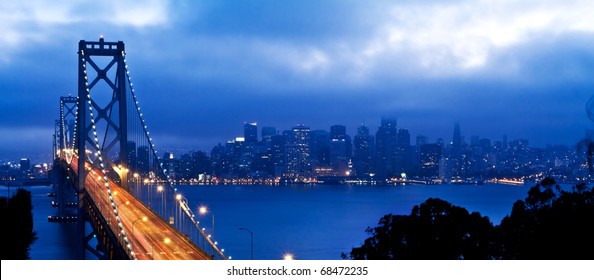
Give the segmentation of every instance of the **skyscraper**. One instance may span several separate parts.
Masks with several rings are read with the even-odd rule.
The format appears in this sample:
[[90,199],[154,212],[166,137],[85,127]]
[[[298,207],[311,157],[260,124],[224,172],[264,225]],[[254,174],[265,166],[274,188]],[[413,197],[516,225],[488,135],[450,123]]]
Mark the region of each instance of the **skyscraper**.
[[277,131],[275,127],[262,127],[261,134],[262,142],[263,142],[265,146],[269,147],[270,145],[271,137],[277,134]]
[[231,158],[226,148],[219,143],[218,145],[214,147],[211,151],[211,158],[213,170],[214,175],[221,178],[227,178],[231,172]]
[[150,158],[149,147],[147,146],[139,146],[137,149],[137,169],[139,173],[145,174],[149,172],[150,170]]
[[285,172],[286,166],[285,148],[287,136],[283,135],[275,135],[271,137],[271,147],[269,157],[270,155],[272,170],[268,171],[276,177],[280,177]]
[[374,146],[373,140],[373,136],[369,135],[369,129],[363,125],[358,128],[358,132],[354,139],[354,147],[353,166],[355,174],[353,175],[360,176],[369,175],[372,171],[373,146]]
[[244,123],[244,136],[245,142],[251,143],[256,142],[258,141],[257,132],[257,124],[256,122],[250,123],[246,123],[248,122]]
[[450,163],[448,164],[449,172],[449,177],[457,177],[462,176],[462,167],[463,163],[462,154],[462,138],[460,129],[460,125],[457,121],[455,124],[452,143],[451,152],[449,159]]
[[170,152],[165,152],[162,159],[163,167],[166,171],[168,175],[169,175],[175,179],[179,179],[177,172],[178,172],[178,162],[176,158],[175,160],[174,154]]
[[136,151],[137,153],[136,147],[136,143],[133,141],[128,141],[127,146],[128,146],[127,151],[128,152],[126,165],[128,169],[134,172],[137,172],[137,158]]
[[395,152],[395,163],[394,170],[397,175],[404,172],[405,173],[410,172],[412,167],[412,157],[410,141],[410,134],[408,129],[399,129],[397,135],[396,147]]
[[346,133],[346,127],[342,125],[332,125],[330,132],[330,163],[336,175],[344,176],[348,170],[348,162],[351,156],[352,152],[352,147],[351,138]]
[[286,150],[286,177],[294,179],[301,179],[309,177],[311,172],[310,141],[310,128],[302,125],[298,125],[292,129],[292,136],[285,146]]
[[310,147],[312,163],[314,165],[317,167],[328,167],[330,164],[330,133],[326,130],[315,130],[311,132],[311,142]]
[[439,174],[441,154],[441,146],[438,144],[425,144],[420,146],[421,171],[421,176],[430,178],[431,177],[437,177]]
[[20,169],[22,172],[26,172],[30,171],[31,167],[31,163],[29,159],[27,158],[22,158],[20,161]]
[[376,173],[379,178],[384,178],[392,176],[396,174],[394,166],[397,135],[396,124],[397,124],[396,119],[392,119],[382,118],[380,126],[376,134],[376,154],[375,165]]

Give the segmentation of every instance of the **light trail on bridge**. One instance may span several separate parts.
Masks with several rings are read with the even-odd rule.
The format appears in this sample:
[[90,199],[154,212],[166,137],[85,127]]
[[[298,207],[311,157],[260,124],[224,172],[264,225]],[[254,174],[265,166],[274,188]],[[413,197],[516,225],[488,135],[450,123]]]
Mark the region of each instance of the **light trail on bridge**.
[[[189,238],[178,231],[168,224],[157,214],[148,208],[127,191],[111,180],[109,180],[109,184],[112,191],[120,219],[131,243],[134,253],[139,260],[150,260],[154,259],[163,260],[209,260],[213,258],[195,245]],[[96,169],[91,169],[88,174],[85,188],[89,196],[101,211],[103,213],[107,213],[112,210],[106,210],[106,207],[112,207],[106,195],[101,195],[101,191],[105,191],[104,182],[104,178],[100,176],[101,172]],[[72,170],[78,170],[77,160],[71,160],[71,166]],[[113,229],[117,227],[114,220],[107,217],[108,222]],[[146,217],[146,222],[142,219]]]

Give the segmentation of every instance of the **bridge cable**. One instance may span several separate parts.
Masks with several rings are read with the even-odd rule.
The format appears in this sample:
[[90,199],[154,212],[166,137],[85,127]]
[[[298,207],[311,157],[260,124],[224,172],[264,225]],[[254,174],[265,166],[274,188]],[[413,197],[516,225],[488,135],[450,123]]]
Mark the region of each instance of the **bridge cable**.
[[203,229],[199,227],[199,222],[194,219],[194,215],[186,200],[178,191],[177,188],[173,187],[174,183],[171,177],[163,167],[163,163],[160,162],[153,142],[139,105],[138,99],[135,92],[125,56],[126,55],[124,51],[122,51],[122,55],[124,63],[129,86],[133,99],[133,103],[139,116],[141,124],[141,128],[149,142],[149,148],[151,149],[156,165],[157,170],[166,178],[167,186],[175,195],[176,200],[185,214],[190,220],[191,222],[203,237],[212,247],[222,259],[227,259],[223,253],[224,249],[219,249],[216,241],[210,239],[210,235],[208,236],[205,234]]

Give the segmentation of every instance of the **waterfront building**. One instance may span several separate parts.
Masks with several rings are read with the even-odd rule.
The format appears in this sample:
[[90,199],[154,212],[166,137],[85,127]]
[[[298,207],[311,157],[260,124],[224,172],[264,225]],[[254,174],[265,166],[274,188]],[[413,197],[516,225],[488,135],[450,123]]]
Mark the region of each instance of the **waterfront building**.
[[374,138],[370,135],[369,130],[366,126],[362,125],[357,130],[357,134],[354,138],[354,150],[353,163],[354,175],[359,176],[369,175],[372,171],[372,162],[373,154]]
[[310,128],[302,125],[298,125],[292,129],[292,132],[285,146],[286,156],[286,171],[285,176],[291,179],[298,180],[308,178],[311,174],[311,166],[310,143]]

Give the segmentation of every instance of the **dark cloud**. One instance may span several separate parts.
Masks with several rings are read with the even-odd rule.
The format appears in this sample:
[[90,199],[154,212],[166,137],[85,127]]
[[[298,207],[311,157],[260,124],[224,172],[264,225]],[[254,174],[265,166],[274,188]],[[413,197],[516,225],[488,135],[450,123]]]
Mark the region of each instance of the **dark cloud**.
[[[576,143],[590,124],[584,113],[584,106],[594,91],[594,82],[591,77],[594,66],[594,37],[586,19],[582,25],[550,26],[550,30],[521,26],[502,35],[480,32],[472,25],[488,26],[489,19],[495,23],[517,20],[516,12],[486,15],[484,21],[470,16],[468,21],[461,21],[459,15],[469,12],[479,3],[449,1],[450,9],[440,9],[429,1],[405,3],[344,1],[301,1],[290,3],[275,1],[190,1],[170,3],[162,13],[148,7],[146,15],[154,15],[153,25],[148,16],[134,21],[118,20],[94,22],[80,17],[59,25],[50,21],[26,22],[26,43],[0,45],[4,54],[0,56],[0,131],[29,131],[28,135],[39,135],[39,131],[52,131],[53,120],[57,117],[59,96],[76,93],[76,52],[79,39],[96,40],[101,33],[109,40],[125,41],[130,69],[141,104],[157,146],[180,146],[205,148],[241,135],[244,121],[257,121],[260,126],[274,126],[282,130],[300,123],[316,129],[327,129],[334,124],[344,124],[352,134],[361,123],[367,124],[374,133],[382,116],[397,116],[400,127],[408,128],[413,138],[420,133],[433,140],[442,137],[447,141],[451,138],[454,122],[460,122],[464,134],[499,139],[505,134],[512,138],[527,138],[536,145]],[[14,136],[0,135],[0,142],[5,147],[28,145],[41,148],[31,136],[21,141]],[[427,13],[415,22],[407,22],[406,11],[412,14],[427,4]],[[448,18],[462,22],[439,22]]]

